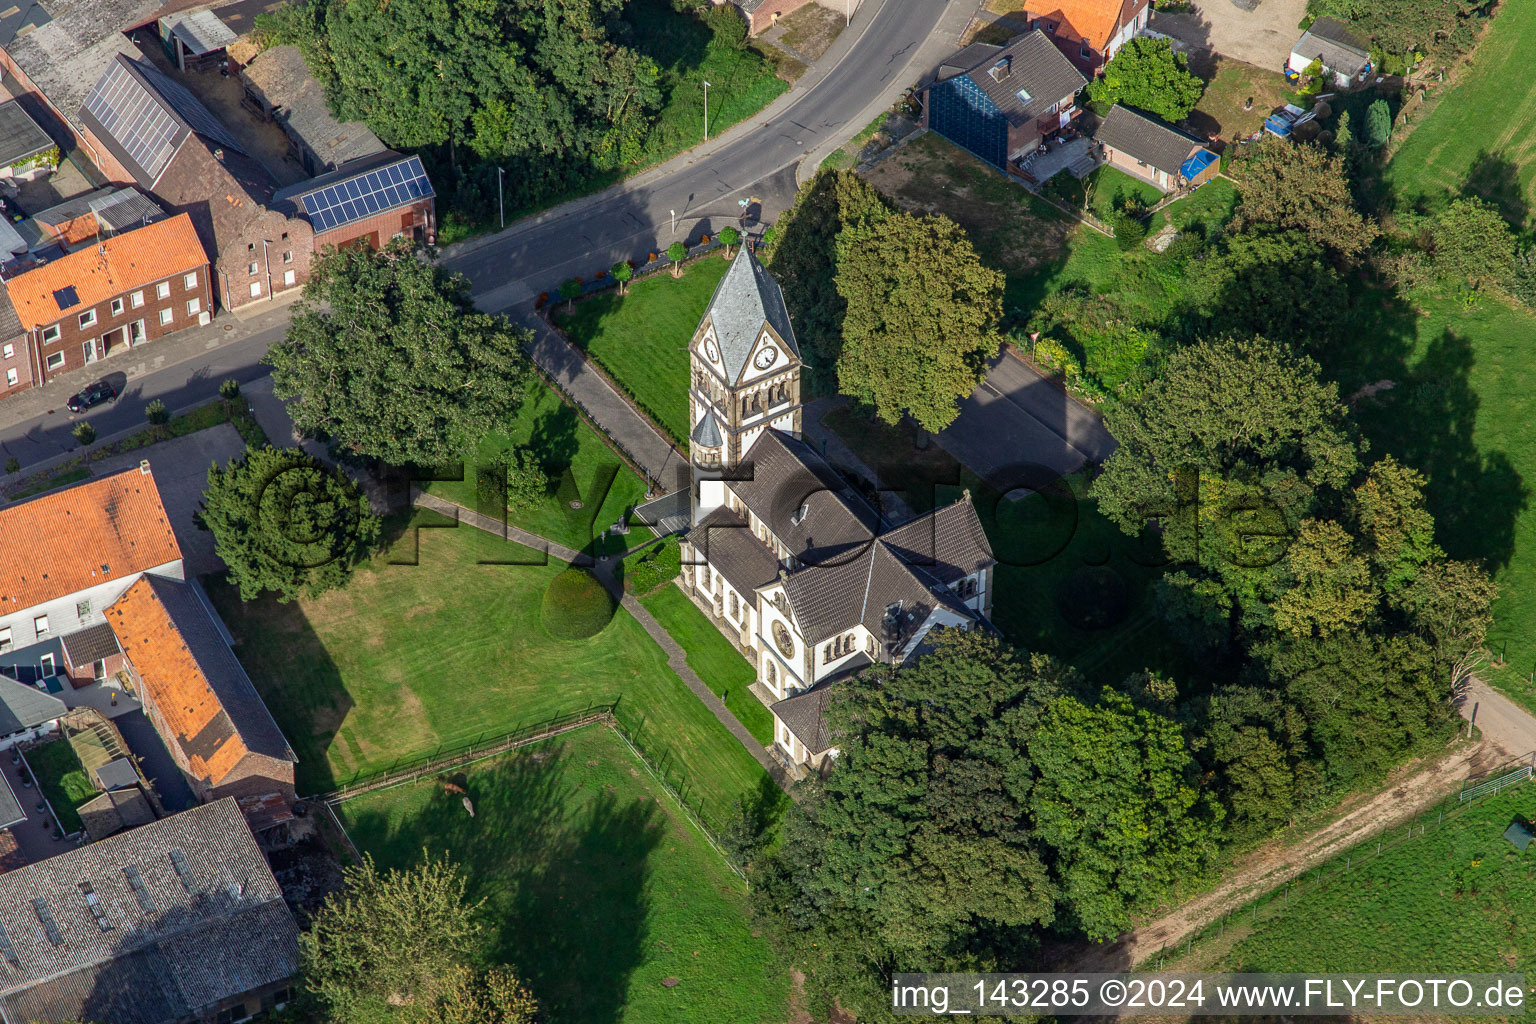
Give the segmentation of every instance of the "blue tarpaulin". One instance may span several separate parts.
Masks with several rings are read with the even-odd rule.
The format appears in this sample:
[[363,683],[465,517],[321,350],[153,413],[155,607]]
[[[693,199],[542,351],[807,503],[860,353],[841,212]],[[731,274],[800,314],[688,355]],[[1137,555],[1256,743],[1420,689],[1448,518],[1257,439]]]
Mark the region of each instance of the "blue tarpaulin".
[[1270,115],[1265,122],[1265,130],[1275,135],[1283,138],[1288,137],[1291,133],[1291,125],[1289,121],[1277,115]]
[[1217,160],[1217,156],[1208,150],[1201,149],[1187,159],[1180,167],[1180,173],[1185,180],[1192,180],[1213,163]]

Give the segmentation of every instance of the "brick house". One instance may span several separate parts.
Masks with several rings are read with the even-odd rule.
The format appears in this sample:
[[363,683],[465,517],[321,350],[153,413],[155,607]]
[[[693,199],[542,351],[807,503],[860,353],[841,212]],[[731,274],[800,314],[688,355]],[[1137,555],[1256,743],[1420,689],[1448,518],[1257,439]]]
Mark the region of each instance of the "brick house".
[[115,640],[102,637],[103,611],[146,572],[177,579],[184,575],[182,555],[147,461],[138,467],[0,508],[0,672],[29,686],[64,676],[76,686],[111,677],[123,666]]
[[1041,31],[1033,31],[1012,39],[1006,46],[973,42],[942,63],[934,80],[923,89],[923,124],[999,169],[1032,151],[1076,117],[1075,97],[1088,80]]
[[245,103],[282,128],[288,140],[290,155],[312,176],[334,171],[353,161],[378,155],[387,148],[366,125],[360,122],[341,122],[330,113],[321,84],[312,74],[299,50],[294,45],[281,45],[265,50],[240,72],[245,95]]
[[1095,77],[1116,52],[1147,26],[1150,15],[1149,0],[1028,0],[1024,14],[1031,27],[1045,32],[1051,40],[1086,76]]
[[742,14],[747,22],[749,34],[756,35],[777,23],[780,18],[806,5],[810,0],[712,0],[717,6],[730,1]]
[[29,334],[35,382],[46,383],[52,376],[93,363],[108,354],[153,340],[186,327],[209,322],[213,300],[208,259],[189,216],[185,213],[109,237],[11,277],[4,283],[21,326]]
[[313,247],[319,252],[329,245],[338,248],[361,242],[377,249],[394,237],[409,237],[420,243],[435,243],[435,193],[419,158],[388,150],[373,157],[354,161],[340,169],[276,192],[274,203],[280,211],[306,221],[313,228]]
[[9,297],[8,290],[0,285],[0,399],[28,389],[34,385],[33,361],[27,331],[23,328]]
[[244,154],[216,146],[196,135],[182,145],[156,184],[156,193],[172,210],[189,215],[206,250],[213,254],[212,272],[219,307],[230,311],[280,296],[307,283],[314,248],[314,231],[306,220],[285,215],[270,205],[273,186],[262,167]]
[[205,802],[233,796],[253,828],[260,830],[291,819],[295,795],[294,768],[297,759],[227,642],[215,617],[191,584],[150,573],[140,578],[106,610],[106,617],[124,653],[134,690],[195,794]]
[[1105,116],[1094,135],[1104,161],[1167,192],[1180,188],[1194,188],[1215,177],[1219,170],[1219,158],[1199,141],[1154,116],[1117,103]]

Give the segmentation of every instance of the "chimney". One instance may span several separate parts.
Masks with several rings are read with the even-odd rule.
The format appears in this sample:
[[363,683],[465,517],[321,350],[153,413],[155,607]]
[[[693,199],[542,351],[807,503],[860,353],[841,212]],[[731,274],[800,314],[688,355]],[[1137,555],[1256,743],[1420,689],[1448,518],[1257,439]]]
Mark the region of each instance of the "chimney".
[[148,459],[142,459],[139,464],[139,469],[142,475],[150,475],[150,463]]

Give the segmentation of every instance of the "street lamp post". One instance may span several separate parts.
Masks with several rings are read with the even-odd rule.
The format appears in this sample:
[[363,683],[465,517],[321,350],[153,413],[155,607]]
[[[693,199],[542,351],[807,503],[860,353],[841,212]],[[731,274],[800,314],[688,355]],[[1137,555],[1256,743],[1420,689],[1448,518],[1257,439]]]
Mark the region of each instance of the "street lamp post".
[[498,166],[498,202],[500,218],[500,226],[503,230],[505,226],[504,207],[503,184],[504,169]]
[[704,93],[704,141],[708,142],[708,90],[711,84],[707,80],[702,82]]
[[851,0],[845,0],[845,25],[851,25]]
[[671,217],[671,234],[675,236],[675,218],[676,214],[675,209],[669,210]]

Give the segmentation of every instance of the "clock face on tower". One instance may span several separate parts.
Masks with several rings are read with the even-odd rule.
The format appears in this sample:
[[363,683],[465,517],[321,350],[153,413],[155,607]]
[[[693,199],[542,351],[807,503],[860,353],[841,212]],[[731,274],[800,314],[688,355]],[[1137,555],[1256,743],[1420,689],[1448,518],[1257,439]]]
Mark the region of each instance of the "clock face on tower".
[[719,356],[718,349],[713,339],[706,339],[703,346],[706,357],[712,362],[718,362]]
[[755,366],[761,370],[765,370],[771,367],[775,363],[777,356],[777,350],[773,346],[769,345],[760,349],[754,360]]

